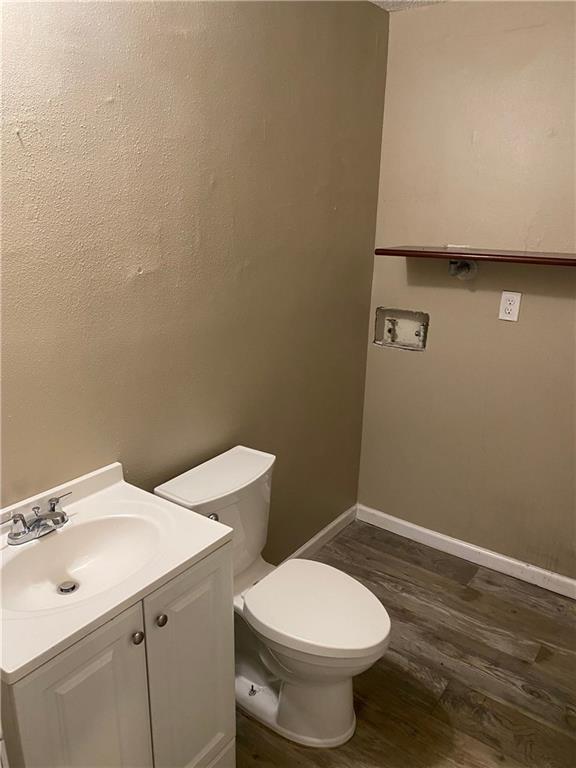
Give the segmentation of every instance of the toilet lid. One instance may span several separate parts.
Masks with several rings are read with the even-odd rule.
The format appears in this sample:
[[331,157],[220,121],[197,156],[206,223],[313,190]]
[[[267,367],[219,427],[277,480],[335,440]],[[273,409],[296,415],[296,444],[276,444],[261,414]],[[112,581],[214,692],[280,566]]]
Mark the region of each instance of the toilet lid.
[[385,609],[372,592],[347,574],[323,563],[300,559],[291,559],[282,564],[245,593],[243,617],[262,636],[290,648],[317,655],[332,657],[362,657],[384,649],[390,630],[390,620]]
[[275,460],[274,455],[241,446],[237,446],[199,465],[155,488],[155,493],[168,500],[191,509],[199,505],[222,499],[226,496],[238,491],[263,475],[272,468]]

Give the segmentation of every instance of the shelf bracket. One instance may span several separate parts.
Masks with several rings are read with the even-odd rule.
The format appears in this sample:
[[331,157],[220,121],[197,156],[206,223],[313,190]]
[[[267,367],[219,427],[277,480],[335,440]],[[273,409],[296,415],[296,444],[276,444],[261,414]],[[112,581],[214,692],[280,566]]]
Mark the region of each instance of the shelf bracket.
[[478,265],[476,261],[463,259],[449,259],[449,274],[452,276],[464,281],[473,279],[478,275]]

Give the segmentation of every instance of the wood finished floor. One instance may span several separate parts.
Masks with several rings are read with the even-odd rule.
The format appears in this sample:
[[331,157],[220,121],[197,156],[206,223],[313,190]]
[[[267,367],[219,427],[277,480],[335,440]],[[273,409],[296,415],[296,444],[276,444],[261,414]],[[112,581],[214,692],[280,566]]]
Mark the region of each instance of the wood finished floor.
[[576,602],[360,522],[355,522],[310,557],[348,572],[372,590],[384,604],[392,620],[391,644],[381,661],[354,681],[358,728],[352,740],[336,750],[316,750],[292,744],[238,712],[237,768],[496,768],[576,768]]

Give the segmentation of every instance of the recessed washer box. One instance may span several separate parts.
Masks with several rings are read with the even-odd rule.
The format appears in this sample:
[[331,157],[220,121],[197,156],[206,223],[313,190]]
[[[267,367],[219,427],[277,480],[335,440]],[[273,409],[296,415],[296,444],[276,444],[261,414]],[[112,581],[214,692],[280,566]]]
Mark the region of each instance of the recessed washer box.
[[382,307],[378,307],[376,311],[374,344],[385,347],[393,347],[401,349],[416,351],[423,351],[426,347],[430,316],[424,312]]

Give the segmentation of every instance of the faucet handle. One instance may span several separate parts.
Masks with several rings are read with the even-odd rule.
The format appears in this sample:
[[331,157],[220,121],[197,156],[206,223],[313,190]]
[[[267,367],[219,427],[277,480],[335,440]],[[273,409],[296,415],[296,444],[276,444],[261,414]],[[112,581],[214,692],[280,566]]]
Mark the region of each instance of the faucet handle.
[[63,494],[58,497],[54,497],[50,498],[48,502],[49,506],[49,512],[55,512],[58,505],[63,498],[67,496],[72,494],[72,492],[68,492]]
[[20,537],[29,532],[30,529],[27,521],[25,517],[22,513],[14,513],[11,519],[12,527],[10,532],[9,537],[16,539]]

